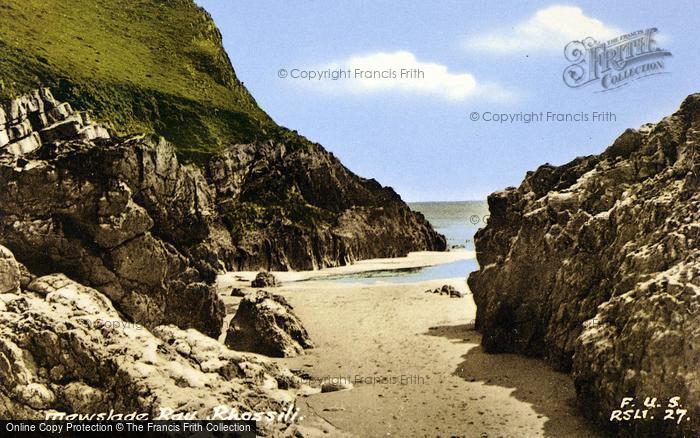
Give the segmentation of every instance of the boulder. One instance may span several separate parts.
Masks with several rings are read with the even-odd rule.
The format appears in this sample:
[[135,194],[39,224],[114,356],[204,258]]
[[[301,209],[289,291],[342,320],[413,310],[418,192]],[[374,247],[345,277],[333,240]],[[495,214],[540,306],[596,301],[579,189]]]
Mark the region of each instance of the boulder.
[[273,357],[290,357],[299,355],[304,353],[304,349],[313,348],[313,344],[306,330],[299,319],[294,313],[291,305],[281,296],[260,290],[246,295],[241,301],[237,311],[230,324],[225,340],[225,344],[234,350],[255,352]]
[[[700,360],[700,108],[700,94],[688,96],[678,112],[655,125],[644,125],[638,130],[627,130],[602,155],[581,157],[559,167],[544,165],[527,175],[522,185],[489,195],[490,221],[474,236],[480,270],[469,275],[468,282],[477,306],[476,328],[481,331],[483,348],[488,352],[510,352],[543,357],[557,369],[572,372],[582,412],[623,436],[697,436],[700,431],[700,377],[697,371]],[[639,407],[647,397],[656,397],[663,408],[676,396],[689,412],[681,423],[665,421],[663,409],[655,409],[646,421],[610,422],[611,412],[619,407],[623,397],[633,397]]]
[[459,291],[453,288],[452,290],[448,291],[449,297],[452,298],[463,298],[465,295],[465,293]]
[[[183,412],[197,411],[200,418],[211,415],[215,406],[224,405],[240,411],[284,411],[293,403],[302,382],[289,371],[257,355],[235,352],[193,329],[183,330],[171,325],[158,326],[150,329],[123,320],[108,298],[96,290],[76,283],[60,273],[36,278],[27,288],[0,292],[0,418],[44,419],[48,412],[91,414],[113,410],[120,413],[139,412],[157,416],[167,409]],[[11,282],[16,285],[17,268],[3,247],[0,262],[0,278],[16,278]],[[285,424],[258,424],[263,428],[282,428]]]
[[244,297],[245,295],[245,291],[244,291],[240,288],[234,288],[236,287],[232,288],[230,296],[237,297]]
[[251,283],[251,286],[255,288],[259,288],[276,287],[281,285],[277,280],[274,275],[268,272],[259,272]]
[[6,248],[0,245],[0,293],[7,293],[16,291],[19,289],[22,276],[19,264],[15,260],[14,255]]

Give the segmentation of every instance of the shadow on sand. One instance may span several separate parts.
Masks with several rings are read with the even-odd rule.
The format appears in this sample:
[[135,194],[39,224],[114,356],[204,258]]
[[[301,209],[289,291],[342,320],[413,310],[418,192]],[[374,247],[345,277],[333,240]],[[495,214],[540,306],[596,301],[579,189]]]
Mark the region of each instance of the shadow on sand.
[[463,325],[431,327],[426,335],[446,338],[455,342],[463,343],[468,350],[462,357],[464,361],[460,363],[453,374],[470,382],[480,382],[486,385],[492,385],[513,390],[511,396],[520,401],[530,404],[535,412],[546,420],[544,424],[544,437],[606,437],[605,433],[589,423],[582,415],[575,405],[575,392],[571,378],[566,374],[553,371],[544,361],[513,354],[485,354],[480,345],[481,335],[473,329],[472,323]]

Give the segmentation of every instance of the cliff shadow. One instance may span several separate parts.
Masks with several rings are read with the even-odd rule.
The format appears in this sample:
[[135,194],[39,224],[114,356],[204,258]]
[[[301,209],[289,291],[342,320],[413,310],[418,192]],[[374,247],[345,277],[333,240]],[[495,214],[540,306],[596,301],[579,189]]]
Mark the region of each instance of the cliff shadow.
[[479,333],[474,330],[474,324],[469,322],[468,324],[464,324],[449,326],[433,326],[428,329],[427,335],[438,337],[443,337],[450,340],[459,340],[459,343],[479,343],[481,337]]
[[453,374],[469,382],[479,382],[489,386],[495,386],[511,390],[510,396],[517,400],[531,405],[538,418],[544,418],[544,437],[584,437],[607,436],[604,431],[598,429],[582,416],[575,403],[575,390],[570,375],[552,370],[543,360],[512,354],[486,354],[481,347],[481,334],[473,329],[471,324],[460,325],[431,327],[425,335],[447,338],[453,342],[458,340],[465,344],[478,344],[468,350],[462,357],[463,361],[458,365]]

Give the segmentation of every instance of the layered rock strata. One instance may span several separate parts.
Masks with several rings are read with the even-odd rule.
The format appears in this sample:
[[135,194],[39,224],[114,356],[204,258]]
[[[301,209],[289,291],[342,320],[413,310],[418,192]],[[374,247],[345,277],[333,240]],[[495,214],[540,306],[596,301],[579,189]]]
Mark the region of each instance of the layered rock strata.
[[93,123],[85,113],[74,113],[69,103],[60,103],[55,100],[48,89],[34,90],[31,94],[11,100],[0,106],[0,150],[16,155],[21,155],[38,149],[42,143],[68,139],[79,138],[90,140],[100,138],[109,138],[109,132],[99,125]]

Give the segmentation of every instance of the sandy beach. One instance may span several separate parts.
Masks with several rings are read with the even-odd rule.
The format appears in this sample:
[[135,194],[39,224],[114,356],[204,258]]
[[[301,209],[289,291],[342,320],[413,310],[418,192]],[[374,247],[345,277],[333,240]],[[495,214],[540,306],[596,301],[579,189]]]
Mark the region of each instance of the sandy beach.
[[[327,277],[373,272],[375,271],[408,269],[432,266],[470,259],[475,257],[474,252],[464,249],[459,249],[443,252],[435,252],[427,251],[411,252],[405,257],[372,259],[359,261],[353,264],[312,271],[273,271],[274,275],[282,282],[292,282],[314,280],[320,280]],[[230,286],[245,287],[250,285],[250,281],[255,277],[258,271],[236,271],[219,276],[218,281],[219,286],[224,288]]]
[[[382,283],[370,284],[337,283],[323,280],[326,273],[317,271],[313,273],[283,273],[279,276],[285,284],[273,290],[288,298],[318,347],[303,356],[279,360],[285,365],[308,373],[317,384],[328,381],[353,383],[353,390],[313,395],[300,399],[299,406],[310,421],[316,423],[321,419],[340,429],[364,437],[393,436],[406,437],[415,436],[446,437],[457,436],[520,437],[524,436],[579,437],[598,436],[599,432],[591,428],[573,406],[575,395],[572,381],[567,375],[552,371],[543,361],[512,355],[486,355],[479,346],[480,334],[472,329],[476,309],[470,294],[461,299],[426,293],[427,289],[449,284],[463,292],[468,291],[464,278],[441,279],[401,284]],[[219,284],[229,312],[234,313],[240,299],[228,296],[232,286],[249,286],[250,273],[233,273],[220,277]],[[417,256],[392,260],[394,266],[432,259],[429,252]],[[358,263],[346,269],[376,268],[387,262],[377,260]],[[442,264],[462,255],[442,252]],[[318,278],[311,281],[290,281],[291,278]]]

